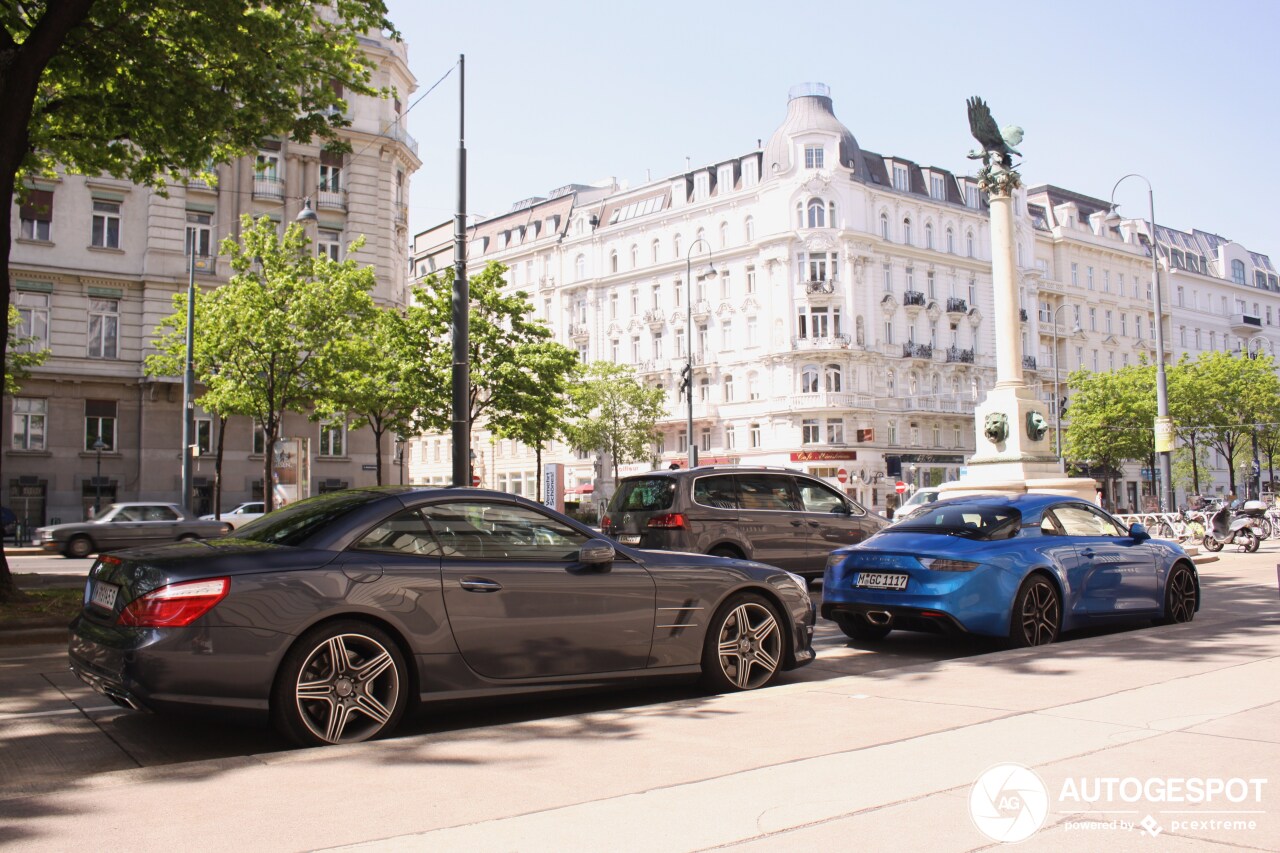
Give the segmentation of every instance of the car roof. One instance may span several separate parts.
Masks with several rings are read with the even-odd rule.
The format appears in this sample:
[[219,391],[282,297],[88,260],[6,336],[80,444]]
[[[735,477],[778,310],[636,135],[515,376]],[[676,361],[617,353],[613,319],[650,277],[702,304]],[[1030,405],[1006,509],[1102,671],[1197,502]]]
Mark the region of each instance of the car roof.
[[659,476],[671,477],[717,473],[777,473],[794,474],[806,476],[816,476],[802,470],[781,466],[731,465],[719,464],[715,465],[700,465],[694,468],[660,469],[629,475],[621,479],[626,480]]
[[941,499],[930,505],[931,509],[964,504],[992,507],[1007,507],[1015,509],[1025,515],[1041,512],[1047,507],[1064,503],[1078,503],[1098,508],[1096,503],[1072,496],[1045,494],[1006,495],[992,494],[990,495],[967,495]]

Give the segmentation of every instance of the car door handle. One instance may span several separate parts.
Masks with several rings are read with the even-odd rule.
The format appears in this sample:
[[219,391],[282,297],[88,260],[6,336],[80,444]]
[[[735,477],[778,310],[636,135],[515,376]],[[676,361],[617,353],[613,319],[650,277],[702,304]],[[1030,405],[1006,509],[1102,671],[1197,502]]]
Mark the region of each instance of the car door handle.
[[793,526],[797,527],[801,526],[804,522],[800,520],[791,520],[790,523]]
[[1091,548],[1086,548],[1081,552],[1081,556],[1088,558],[1092,558],[1096,556],[1096,552]]
[[493,592],[500,591],[503,586],[499,583],[490,579],[471,577],[460,580],[460,586],[465,590],[475,592]]
[[810,521],[809,523],[808,521],[809,526],[813,528],[820,528],[821,524],[818,522],[814,521]]

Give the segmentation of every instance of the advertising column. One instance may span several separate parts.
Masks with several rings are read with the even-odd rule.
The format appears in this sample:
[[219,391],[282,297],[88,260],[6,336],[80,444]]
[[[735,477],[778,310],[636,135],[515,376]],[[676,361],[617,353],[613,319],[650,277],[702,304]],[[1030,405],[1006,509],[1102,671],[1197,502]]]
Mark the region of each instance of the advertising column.
[[543,466],[542,503],[546,506],[562,513],[564,512],[564,465],[560,463],[548,463]]

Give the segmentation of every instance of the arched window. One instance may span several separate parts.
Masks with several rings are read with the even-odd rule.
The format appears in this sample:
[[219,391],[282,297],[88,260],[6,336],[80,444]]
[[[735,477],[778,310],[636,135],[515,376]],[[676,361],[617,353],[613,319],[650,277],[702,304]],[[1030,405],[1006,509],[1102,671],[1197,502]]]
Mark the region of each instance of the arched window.
[[949,226],[946,230],[946,249],[947,253],[953,254],[955,253],[954,240],[954,233],[952,228]]
[[722,380],[722,384],[725,402],[732,402],[734,399],[734,391],[733,376],[730,374],[725,374]]
[[619,270],[618,254],[616,250],[610,252],[610,266],[611,272],[615,273]]
[[1246,284],[1244,263],[1240,260],[1236,259],[1231,262],[1232,276],[1233,281],[1240,284]]
[[681,242],[681,235],[677,233],[673,238],[673,257],[677,259],[683,256]]
[[934,239],[932,223],[926,223],[924,232],[925,236],[925,247],[929,249],[934,249]]
[[842,373],[840,365],[836,364],[826,364],[824,370],[824,387],[827,392],[840,392],[842,389]]
[[818,199],[813,199],[809,201],[807,210],[808,214],[807,221],[808,228],[825,228],[825,209],[822,201]]
[[819,373],[816,365],[807,365],[802,368],[801,383],[801,393],[817,393],[819,389]]
[[912,238],[912,224],[910,218],[906,217],[903,221],[902,229],[903,243],[907,245],[911,245],[913,241]]
[[755,238],[755,234],[754,221],[753,217],[748,216],[745,221],[745,227],[746,241],[751,243]]
[[579,254],[575,260],[575,280],[580,281],[584,279],[586,275],[585,262],[585,255]]
[[889,238],[889,221],[886,213],[882,213],[880,216],[880,230],[882,239],[887,241]]
[[703,377],[699,379],[698,396],[698,400],[702,402],[707,402],[709,399],[709,389],[710,385],[708,377]]
[[975,257],[975,249],[973,231],[966,232],[966,248],[968,257]]
[[728,245],[728,231],[729,231],[727,223],[721,222],[719,230],[719,238],[720,248],[726,248]]

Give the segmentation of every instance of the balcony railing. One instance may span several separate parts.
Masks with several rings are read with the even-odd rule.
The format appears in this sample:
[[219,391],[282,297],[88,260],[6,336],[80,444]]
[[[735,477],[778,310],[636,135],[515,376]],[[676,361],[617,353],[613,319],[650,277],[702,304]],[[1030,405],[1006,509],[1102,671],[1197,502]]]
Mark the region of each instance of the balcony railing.
[[1259,330],[1262,326],[1261,318],[1255,315],[1251,315],[1244,313],[1237,313],[1230,316],[1230,325],[1233,331],[1237,332],[1246,333]]
[[1020,308],[1019,311],[1020,322],[1028,322],[1028,311],[1024,308]]
[[661,327],[665,322],[665,316],[663,310],[655,308],[645,312],[643,316],[643,321],[653,327]]
[[1037,371],[1037,359],[1033,356],[1023,356],[1022,363],[1022,368],[1026,370]]
[[216,256],[210,255],[196,255],[193,265],[195,272],[207,275],[216,275],[217,271],[217,260]]
[[636,367],[636,372],[645,374],[649,373],[664,372],[668,369],[669,363],[667,359],[663,358],[651,359],[640,362]]
[[805,282],[805,289],[808,294],[830,294],[834,293],[834,282],[827,280],[812,280]]
[[329,210],[346,210],[347,206],[346,191],[336,188],[334,189],[321,189],[317,191],[316,198],[317,208]]
[[848,392],[817,392],[791,395],[787,399],[788,410],[795,411],[821,410],[828,409],[876,409],[876,400],[873,396],[865,394]]
[[931,359],[933,354],[933,348],[931,344],[907,342],[903,344],[903,358]]
[[911,397],[880,399],[877,404],[878,408],[892,411],[913,412],[929,412],[959,414],[972,414],[975,407],[975,402],[968,398],[925,394]]
[[924,306],[927,301],[923,292],[910,290],[905,292],[904,297],[903,304],[907,306]]
[[847,349],[850,345],[850,336],[846,334],[812,337],[795,337],[792,341],[792,350]]
[[590,334],[590,329],[588,325],[584,323],[576,323],[569,326],[569,336],[572,338],[587,338]]
[[691,307],[691,316],[697,319],[706,319],[711,314],[711,304],[706,300],[697,300]]
[[975,354],[973,349],[962,349],[953,345],[946,350],[946,362],[951,363],[959,363],[970,364],[974,363]]
[[416,156],[418,156],[418,144],[410,134],[404,129],[402,120],[385,123],[382,129],[382,135],[386,136],[401,142]]
[[253,198],[258,199],[283,200],[284,194],[284,183],[280,178],[270,175],[256,174],[254,178],[253,191]]
[[962,314],[967,312],[968,308],[966,300],[962,298],[952,297],[948,297],[945,310],[949,313],[958,313]]

